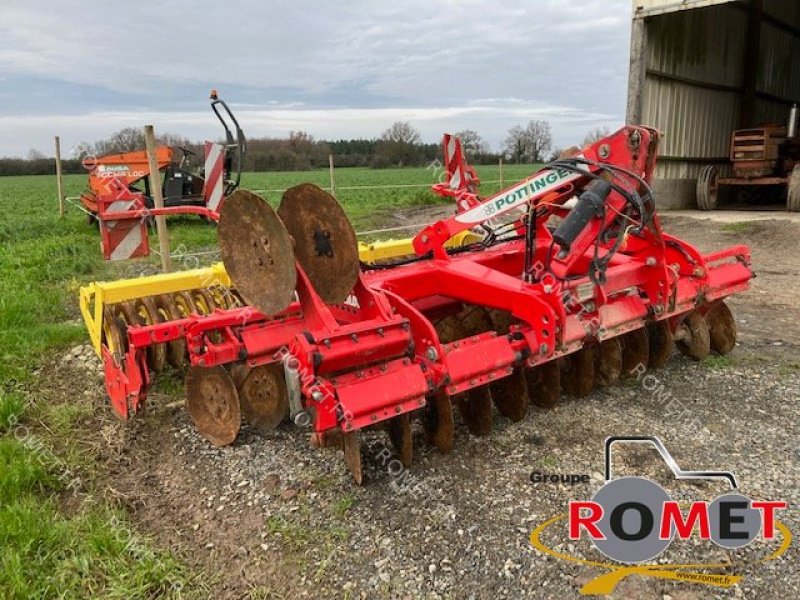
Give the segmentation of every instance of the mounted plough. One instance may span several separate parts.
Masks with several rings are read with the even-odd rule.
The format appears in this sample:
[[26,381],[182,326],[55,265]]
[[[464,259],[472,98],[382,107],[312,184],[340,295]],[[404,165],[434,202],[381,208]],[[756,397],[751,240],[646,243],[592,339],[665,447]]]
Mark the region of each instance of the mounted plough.
[[749,249],[743,245],[704,255],[693,246],[662,231],[650,187],[660,135],[651,128],[628,126],[571,157],[557,160],[525,180],[488,198],[481,198],[462,158],[456,157],[462,175],[453,178],[438,190],[457,199],[457,214],[421,230],[402,254],[412,255],[365,263],[350,224],[336,199],[309,183],[286,190],[277,212],[255,194],[239,189],[222,206],[218,233],[224,267],[217,265],[202,289],[180,290],[187,280],[130,303],[95,304],[95,321],[103,324],[95,339],[102,355],[113,409],[124,418],[143,408],[151,370],[188,360],[186,408],[201,434],[216,445],[233,443],[243,417],[256,428],[274,428],[288,417],[299,427],[309,429],[313,446],[339,446],[356,481],[362,480],[359,432],[368,427],[384,427],[403,465],[412,462],[413,417],[418,417],[427,440],[444,453],[453,448],[455,409],[472,434],[487,435],[497,417],[521,421],[530,405],[555,406],[563,392],[577,398],[644,367],[660,367],[675,348],[697,361],[714,351],[725,355],[735,346],[736,326],[723,298],[747,288],[751,275]]

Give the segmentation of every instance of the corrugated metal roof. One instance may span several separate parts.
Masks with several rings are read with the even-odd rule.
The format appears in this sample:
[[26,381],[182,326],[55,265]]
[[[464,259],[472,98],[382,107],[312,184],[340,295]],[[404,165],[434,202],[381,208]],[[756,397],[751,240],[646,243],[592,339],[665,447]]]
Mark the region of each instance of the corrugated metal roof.
[[633,0],[634,17],[641,17],[680,11],[739,1],[742,0],[639,0]]

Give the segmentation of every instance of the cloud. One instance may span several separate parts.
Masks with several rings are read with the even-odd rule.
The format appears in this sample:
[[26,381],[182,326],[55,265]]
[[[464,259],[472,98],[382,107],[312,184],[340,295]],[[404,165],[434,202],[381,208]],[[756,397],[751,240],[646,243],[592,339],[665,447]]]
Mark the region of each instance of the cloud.
[[[630,8],[628,0],[554,0],[493,2],[409,0],[403,1],[354,0],[345,3],[247,0],[211,1],[145,0],[108,4],[78,0],[59,2],[40,0],[5,0],[0,35],[0,99],[7,115],[38,115],[43,121],[18,120],[16,141],[0,140],[0,153],[23,153],[37,141],[43,122],[62,130],[84,124],[82,139],[92,139],[97,131],[109,129],[77,115],[100,117],[110,124],[107,115],[125,110],[133,120],[139,112],[158,113],[175,112],[168,122],[179,124],[181,114],[192,110],[209,87],[219,87],[226,97],[254,111],[241,119],[248,130],[276,129],[290,122],[321,136],[336,129],[337,118],[363,132],[359,117],[349,121],[342,110],[354,109],[366,119],[386,118],[371,125],[373,135],[409,113],[439,129],[462,117],[477,120],[463,124],[498,142],[516,118],[542,110],[553,116],[556,138],[571,136],[565,112],[622,120],[626,87]],[[311,110],[288,117],[269,109],[269,118],[259,114],[273,103]],[[206,115],[198,112],[195,130],[179,131],[187,135],[203,130]],[[318,127],[311,118],[323,119]],[[506,114],[488,111],[493,107]]]

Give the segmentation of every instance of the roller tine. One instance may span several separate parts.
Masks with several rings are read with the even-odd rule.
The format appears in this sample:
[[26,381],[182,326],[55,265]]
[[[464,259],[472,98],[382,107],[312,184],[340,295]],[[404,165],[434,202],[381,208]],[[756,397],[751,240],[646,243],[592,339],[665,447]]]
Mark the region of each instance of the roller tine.
[[398,454],[400,462],[407,467],[411,465],[413,458],[413,440],[409,414],[405,413],[386,421],[386,428],[391,442],[395,450]]
[[361,457],[360,436],[359,430],[355,430],[342,435],[342,444],[345,463],[350,471],[357,485],[363,484],[363,474]]

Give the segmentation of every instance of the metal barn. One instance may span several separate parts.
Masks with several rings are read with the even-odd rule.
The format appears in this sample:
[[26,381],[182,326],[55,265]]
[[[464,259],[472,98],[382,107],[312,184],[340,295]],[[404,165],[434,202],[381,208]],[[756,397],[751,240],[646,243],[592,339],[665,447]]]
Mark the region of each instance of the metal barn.
[[729,151],[732,130],[759,126],[767,122],[786,123],[792,105],[800,102],[800,0],[634,0],[627,114],[627,122],[655,126],[663,132],[656,186],[659,204],[663,209],[695,206],[696,179],[704,165],[715,163],[722,177],[730,174]]

